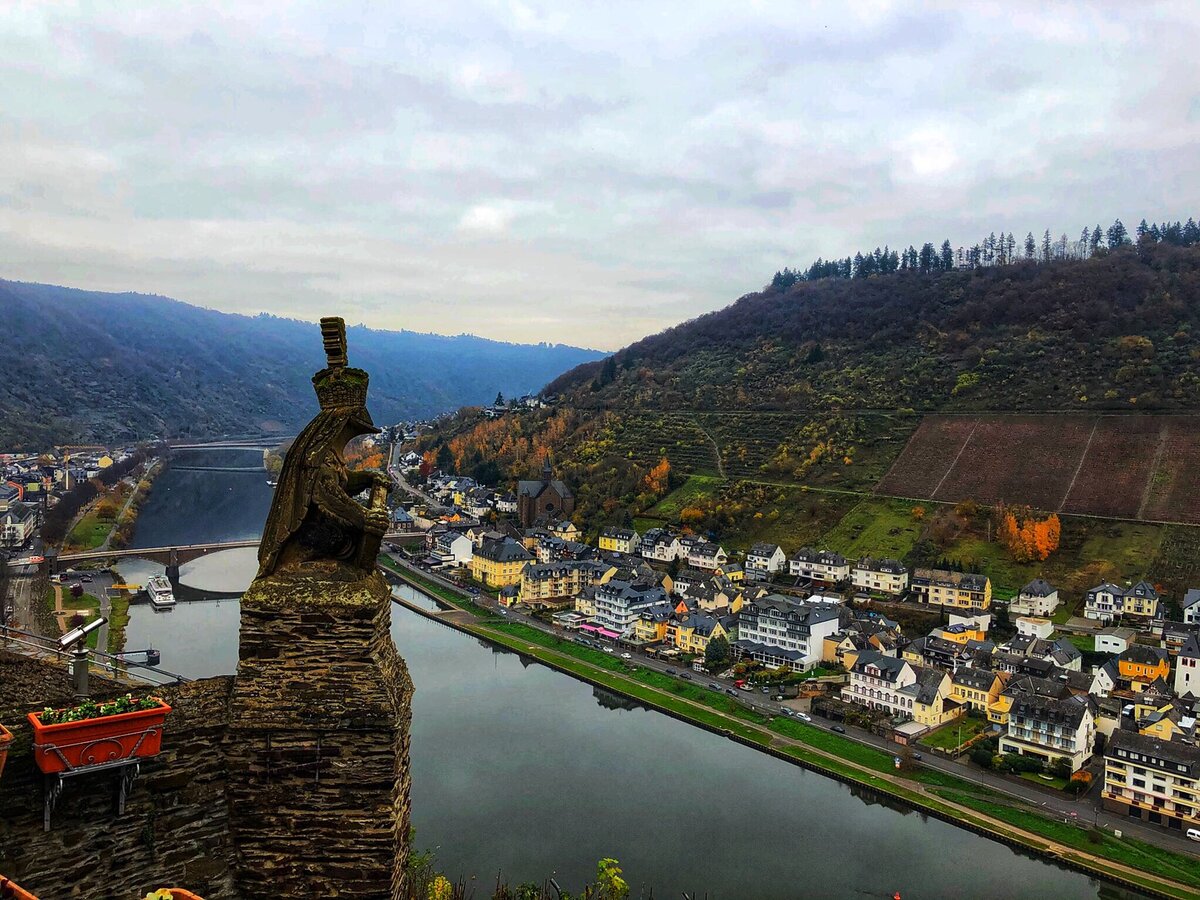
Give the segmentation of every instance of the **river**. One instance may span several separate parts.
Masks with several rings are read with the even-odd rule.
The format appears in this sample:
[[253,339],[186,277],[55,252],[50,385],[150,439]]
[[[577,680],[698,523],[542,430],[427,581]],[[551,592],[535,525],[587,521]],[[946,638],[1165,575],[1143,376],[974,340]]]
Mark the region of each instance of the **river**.
[[[416,683],[411,742],[413,820],[418,848],[435,850],[439,870],[477,880],[481,897],[501,871],[510,882],[553,878],[574,889],[592,875],[599,857],[618,858],[635,896],[677,897],[684,890],[709,899],[890,897],[898,890],[904,898],[1089,898],[1126,896],[1089,878],[752,750],[584,684],[511,652],[495,648],[396,606],[391,631]],[[238,600],[187,600],[199,591],[243,589],[254,573],[254,551],[227,551],[182,567],[178,607],[161,614],[142,604],[132,607],[126,646],[161,648],[164,668],[195,677],[232,672],[237,664]],[[139,521],[136,546],[246,537],[251,523],[264,521],[269,499],[264,480],[237,473],[171,472],[162,473]],[[131,561],[121,571],[146,574],[161,567]]]

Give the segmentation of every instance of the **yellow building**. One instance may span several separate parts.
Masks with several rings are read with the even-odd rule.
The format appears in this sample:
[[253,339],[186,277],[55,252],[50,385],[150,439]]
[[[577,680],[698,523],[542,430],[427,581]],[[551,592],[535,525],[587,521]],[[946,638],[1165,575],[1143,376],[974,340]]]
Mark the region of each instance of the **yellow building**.
[[920,602],[950,608],[972,611],[980,611],[990,608],[992,589],[989,577],[976,574],[934,569],[915,569],[912,581],[912,591]]
[[469,565],[472,576],[476,581],[489,587],[497,588],[518,584],[521,580],[521,572],[534,559],[521,544],[508,537],[498,540],[484,540],[481,546],[475,550]]
[[981,713],[987,713],[997,701],[1006,682],[1006,677],[1000,673],[967,667],[960,667],[951,675],[951,699]]
[[106,455],[102,455],[97,461],[98,468],[105,469],[112,466],[114,462],[110,456]]
[[691,614],[685,618],[673,620],[668,624],[667,634],[676,648],[685,653],[700,655],[704,653],[710,641],[719,635],[728,639],[728,633],[716,618],[705,614]]
[[598,545],[600,550],[625,554],[635,554],[641,537],[633,528],[611,527],[605,529],[601,532]]
[[616,568],[608,564],[591,561],[559,561],[546,563],[530,563],[521,571],[519,601],[527,605],[544,605],[571,600],[587,587],[607,581],[616,572]]

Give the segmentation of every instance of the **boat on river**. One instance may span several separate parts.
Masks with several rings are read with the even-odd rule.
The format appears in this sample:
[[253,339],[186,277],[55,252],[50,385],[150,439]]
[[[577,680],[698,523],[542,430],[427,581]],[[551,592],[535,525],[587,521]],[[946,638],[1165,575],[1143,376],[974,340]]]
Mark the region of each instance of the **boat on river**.
[[165,575],[155,574],[148,579],[146,590],[152,605],[155,609],[172,608],[176,602],[170,581]]

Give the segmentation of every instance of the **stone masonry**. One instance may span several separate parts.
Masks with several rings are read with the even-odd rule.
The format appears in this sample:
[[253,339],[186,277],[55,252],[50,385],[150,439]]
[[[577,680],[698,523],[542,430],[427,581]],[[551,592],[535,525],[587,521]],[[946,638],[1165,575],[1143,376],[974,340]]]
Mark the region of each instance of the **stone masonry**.
[[383,577],[374,572],[355,581],[332,576],[278,574],[256,580],[243,598],[239,668],[233,689],[226,742],[232,834],[237,856],[237,888],[240,896],[353,896],[357,898],[398,898],[402,895],[409,822],[408,732],[412,683],[389,635],[391,596]]

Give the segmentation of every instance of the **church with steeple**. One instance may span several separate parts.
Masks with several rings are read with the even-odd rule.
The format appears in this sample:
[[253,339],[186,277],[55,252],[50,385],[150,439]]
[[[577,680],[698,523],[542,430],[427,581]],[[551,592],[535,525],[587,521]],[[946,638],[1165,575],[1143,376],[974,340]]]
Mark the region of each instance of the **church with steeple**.
[[544,462],[541,480],[523,480],[519,482],[517,494],[518,514],[522,527],[528,528],[540,521],[556,521],[570,516],[574,512],[575,504],[572,492],[562,481],[554,478],[550,460],[548,455]]

